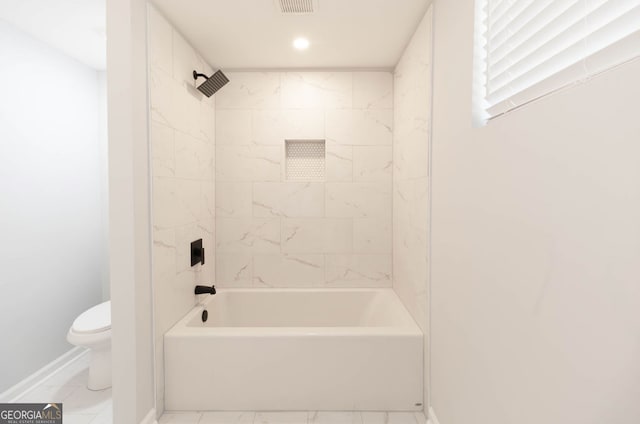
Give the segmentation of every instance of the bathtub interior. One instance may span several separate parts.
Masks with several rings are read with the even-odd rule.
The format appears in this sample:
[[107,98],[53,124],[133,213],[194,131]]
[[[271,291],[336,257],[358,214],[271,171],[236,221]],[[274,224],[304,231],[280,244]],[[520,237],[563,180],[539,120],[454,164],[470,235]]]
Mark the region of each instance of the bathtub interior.
[[[243,327],[247,328],[268,327],[402,327],[409,328],[417,326],[392,289],[242,289],[220,289],[215,296],[210,296],[197,308],[188,315],[184,324],[188,327]],[[208,319],[204,323],[202,319],[202,309],[207,309]]]

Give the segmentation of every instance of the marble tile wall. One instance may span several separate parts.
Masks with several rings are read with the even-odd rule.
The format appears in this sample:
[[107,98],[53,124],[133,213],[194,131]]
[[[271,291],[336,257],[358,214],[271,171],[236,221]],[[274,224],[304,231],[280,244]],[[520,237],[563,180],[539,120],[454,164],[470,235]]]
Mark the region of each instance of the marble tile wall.
[[[193,287],[199,283],[212,284],[215,274],[215,188],[214,179],[215,149],[215,111],[213,98],[208,99],[194,88],[191,74],[194,69],[209,75],[213,70],[177,31],[153,6],[149,6],[149,89],[151,112],[150,148],[152,161],[153,267],[153,286],[156,354],[157,412],[162,413],[164,393],[163,362],[163,334],[193,307],[195,302]],[[199,238],[203,239],[205,250],[205,265],[190,266],[190,242]]]
[[394,221],[393,230],[393,262],[395,274],[394,288],[422,329],[426,330],[427,309],[427,247],[429,152],[429,129],[431,113],[431,9],[429,9],[401,58],[394,72],[394,143],[393,204]]
[[[215,167],[216,203],[216,283],[221,286],[242,287],[390,287],[392,283],[392,200],[393,74],[385,72],[229,72],[230,83],[216,94],[216,162]],[[287,181],[285,173],[285,139],[321,139],[326,141],[326,178],[322,181]]]
[[[429,352],[428,345],[428,267],[429,159],[429,149],[431,106],[431,56],[432,34],[432,8],[430,7],[412,38],[395,69],[394,76],[394,136],[393,147],[394,159],[393,182],[393,251],[394,289],[425,334],[425,352]],[[427,393],[425,384],[425,405],[427,405]],[[426,361],[425,372],[429,369]],[[427,374],[424,382],[428,381]]]

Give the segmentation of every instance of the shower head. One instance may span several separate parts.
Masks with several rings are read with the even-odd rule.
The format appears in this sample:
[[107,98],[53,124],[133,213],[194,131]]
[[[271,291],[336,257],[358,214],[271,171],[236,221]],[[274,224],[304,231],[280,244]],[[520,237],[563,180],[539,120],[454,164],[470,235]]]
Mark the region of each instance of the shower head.
[[201,74],[194,70],[193,75],[194,80],[197,80],[198,77],[202,77],[206,80],[201,84],[197,86],[198,90],[208,97],[210,97],[226,84],[230,81],[224,74],[221,70],[216,71],[211,77]]

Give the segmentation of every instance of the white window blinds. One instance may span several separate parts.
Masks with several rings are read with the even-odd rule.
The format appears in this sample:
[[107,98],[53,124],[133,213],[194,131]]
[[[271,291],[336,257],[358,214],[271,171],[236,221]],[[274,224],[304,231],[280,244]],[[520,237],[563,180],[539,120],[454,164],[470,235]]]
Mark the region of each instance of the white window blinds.
[[485,117],[491,118],[524,104],[569,84],[582,80],[613,66],[640,56],[640,0],[475,0],[484,3],[476,8],[476,49],[481,49],[480,53],[476,52],[476,79],[480,79],[484,100],[481,105],[486,111]]

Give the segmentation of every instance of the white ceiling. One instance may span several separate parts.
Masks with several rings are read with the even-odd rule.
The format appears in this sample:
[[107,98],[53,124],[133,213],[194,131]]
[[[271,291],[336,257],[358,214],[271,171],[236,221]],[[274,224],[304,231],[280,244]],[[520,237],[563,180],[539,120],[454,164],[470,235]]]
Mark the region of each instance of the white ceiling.
[[0,18],[32,36],[41,40],[94,69],[105,70],[106,64],[105,2],[108,0],[0,0]]
[[[431,0],[318,0],[318,11],[308,15],[282,15],[272,0],[152,0],[165,15],[205,58],[212,66],[227,69],[307,68],[390,68],[394,66]],[[106,66],[105,0],[0,0],[0,18],[93,68],[103,70]],[[299,36],[307,37],[312,44],[307,51],[301,52],[292,49],[292,40]]]
[[[282,15],[272,0],[152,0],[162,12],[195,47],[212,66],[227,69],[306,68],[389,68],[394,66],[427,8],[431,0],[318,0],[318,11],[308,15]],[[307,51],[299,52],[292,48],[293,39],[299,36],[307,37],[311,44]]]

